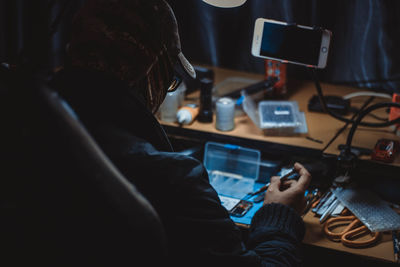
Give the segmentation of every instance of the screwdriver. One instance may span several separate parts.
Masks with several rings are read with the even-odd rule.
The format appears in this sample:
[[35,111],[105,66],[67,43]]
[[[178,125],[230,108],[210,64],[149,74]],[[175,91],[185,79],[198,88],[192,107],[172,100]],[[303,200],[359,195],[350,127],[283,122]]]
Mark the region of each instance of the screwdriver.
[[[282,182],[286,181],[289,177],[297,172],[293,167],[291,170],[284,175],[280,177],[280,181]],[[270,185],[270,182],[268,183],[260,188],[260,189],[254,192],[248,194],[251,196],[253,196],[261,193],[267,190]]]

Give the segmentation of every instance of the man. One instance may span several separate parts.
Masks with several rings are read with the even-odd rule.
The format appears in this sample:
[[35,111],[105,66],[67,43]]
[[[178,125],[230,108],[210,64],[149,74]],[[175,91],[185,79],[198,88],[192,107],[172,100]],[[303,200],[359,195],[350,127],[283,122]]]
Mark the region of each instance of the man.
[[264,201],[265,205],[255,214],[247,238],[243,236],[221,203],[215,190],[210,186],[207,172],[202,164],[193,158],[174,153],[170,143],[162,128],[154,116],[168,91],[175,90],[184,76],[195,78],[194,70],[181,51],[177,25],[173,12],[165,0],[88,0],[73,22],[71,41],[68,52],[69,58],[64,71],[60,73],[54,82],[60,93],[69,103],[111,160],[151,203],[159,214],[167,235],[168,247],[168,257],[166,265],[177,266],[214,266],[218,265],[233,266],[300,265],[300,257],[298,249],[304,234],[304,223],[299,215],[304,208],[304,192],[311,179],[306,169],[299,164],[294,165],[300,176],[299,180],[285,183],[283,191],[279,178],[273,177]]

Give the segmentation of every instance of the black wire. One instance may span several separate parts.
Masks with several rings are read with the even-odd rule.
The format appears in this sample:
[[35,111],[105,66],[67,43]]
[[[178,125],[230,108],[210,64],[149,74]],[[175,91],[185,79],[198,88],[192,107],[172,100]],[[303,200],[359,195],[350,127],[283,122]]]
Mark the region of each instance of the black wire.
[[[322,150],[321,153],[323,153],[346,128],[347,130],[347,128],[350,123],[351,122],[346,122],[344,126],[340,129],[337,132],[334,136],[327,144]],[[373,96],[371,96],[363,105],[356,113],[354,113],[351,119],[352,120],[354,120],[369,104],[376,98]]]
[[[372,113],[367,115],[369,116],[375,119],[375,120],[387,122],[388,120],[389,122],[388,118],[379,117],[378,115]],[[358,113],[358,110],[357,111]]]
[[[310,71],[314,81],[318,94],[321,103],[324,111],[328,113],[328,114],[341,121],[354,124],[355,122],[354,120],[350,120],[339,115],[330,110],[327,106],[326,101],[323,95],[321,87],[317,77],[316,72],[314,68],[308,68]],[[400,118],[397,118],[397,119],[389,121],[382,123],[375,123],[359,122],[360,126],[375,127],[385,127],[400,123]]]
[[361,122],[362,119],[371,112],[377,109],[385,107],[393,107],[400,108],[400,103],[386,102],[388,103],[379,103],[372,105],[366,109],[362,111],[356,120],[353,124],[348,135],[346,145],[345,151],[346,153],[350,153],[351,149],[351,145],[353,137],[358,126],[358,125],[362,125]]
[[[372,113],[367,115],[377,120],[383,121],[386,122],[389,120],[386,118],[381,117],[375,114]],[[359,111],[359,109],[355,108],[353,108],[350,110],[354,113],[358,113]]]
[[377,120],[383,121],[386,122],[389,120],[387,118],[383,118],[378,116],[374,114],[370,114],[368,115]]

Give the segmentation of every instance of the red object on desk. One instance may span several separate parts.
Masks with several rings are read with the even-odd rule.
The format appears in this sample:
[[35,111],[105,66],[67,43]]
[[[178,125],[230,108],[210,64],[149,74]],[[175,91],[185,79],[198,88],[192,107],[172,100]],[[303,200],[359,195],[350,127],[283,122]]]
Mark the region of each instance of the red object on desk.
[[274,95],[278,97],[283,96],[287,94],[287,72],[286,74],[287,65],[286,63],[269,59],[265,59],[265,78],[267,79],[273,77],[275,77],[279,80],[275,83],[274,88]]
[[[389,120],[393,120],[399,118],[400,116],[400,108],[393,107],[390,109]],[[396,103],[400,103],[400,95],[398,94],[393,94],[392,102]]]
[[[393,120],[399,118],[400,116],[400,108],[393,107],[390,109],[389,120]],[[398,94],[394,93],[392,98],[392,102],[396,103],[400,103],[400,94]],[[397,132],[398,132],[397,135],[400,135],[400,124],[396,124]]]
[[373,160],[375,160],[389,163],[393,162],[395,157],[399,150],[400,143],[397,141],[386,139],[380,139],[376,144],[373,152],[371,156]]

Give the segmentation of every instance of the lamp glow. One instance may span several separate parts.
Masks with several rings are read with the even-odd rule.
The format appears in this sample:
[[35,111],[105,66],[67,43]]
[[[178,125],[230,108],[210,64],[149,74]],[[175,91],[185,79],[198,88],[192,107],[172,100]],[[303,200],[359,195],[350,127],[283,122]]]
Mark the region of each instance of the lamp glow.
[[204,0],[202,1],[213,6],[217,7],[226,8],[230,8],[237,7],[242,5],[247,1],[245,0]]

